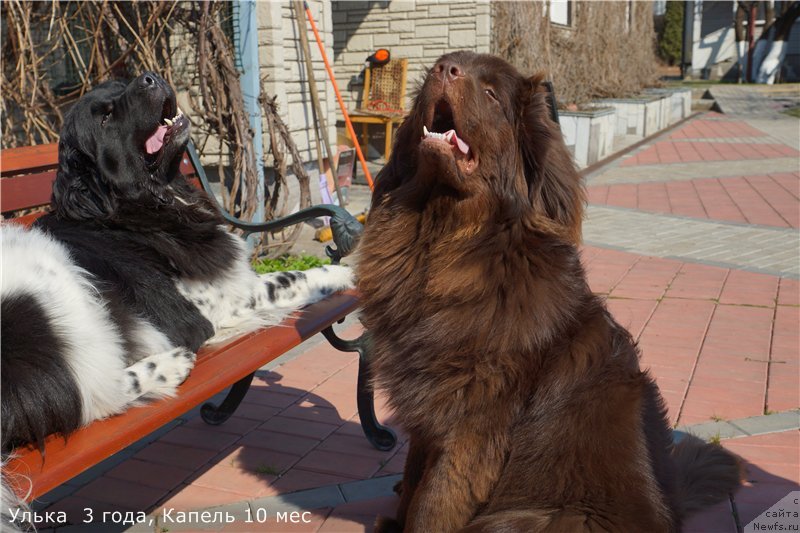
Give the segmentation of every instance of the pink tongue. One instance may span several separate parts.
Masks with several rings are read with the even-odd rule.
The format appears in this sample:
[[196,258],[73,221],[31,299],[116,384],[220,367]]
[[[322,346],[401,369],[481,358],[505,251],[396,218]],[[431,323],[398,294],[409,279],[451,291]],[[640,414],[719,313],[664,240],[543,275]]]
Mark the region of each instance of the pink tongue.
[[160,125],[153,134],[146,140],[145,147],[147,154],[153,154],[159,151],[162,147],[164,143],[163,140],[168,128],[166,125]]
[[451,131],[454,133],[452,139],[455,140],[457,146],[461,152],[465,155],[467,155],[469,151],[469,145],[459,138],[456,133],[455,130],[451,130],[445,133],[445,135]]

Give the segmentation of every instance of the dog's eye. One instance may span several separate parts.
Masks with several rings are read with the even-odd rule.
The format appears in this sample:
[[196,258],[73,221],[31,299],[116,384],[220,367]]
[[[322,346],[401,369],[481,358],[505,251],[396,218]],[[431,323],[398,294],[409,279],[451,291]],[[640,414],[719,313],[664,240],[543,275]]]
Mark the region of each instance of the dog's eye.
[[101,109],[102,111],[101,126],[104,126],[111,116],[114,108],[113,103],[108,102],[103,105]]
[[494,100],[498,102],[499,102],[499,100],[495,92],[490,88],[486,88],[484,92]]

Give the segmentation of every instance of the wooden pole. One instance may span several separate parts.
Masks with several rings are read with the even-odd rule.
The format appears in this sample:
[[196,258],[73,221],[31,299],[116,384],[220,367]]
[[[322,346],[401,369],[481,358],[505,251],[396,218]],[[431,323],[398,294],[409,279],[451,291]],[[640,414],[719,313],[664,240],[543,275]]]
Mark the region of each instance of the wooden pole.
[[316,118],[314,126],[316,135],[319,167],[319,171],[321,175],[325,173],[319,142],[321,129],[322,133],[321,135],[333,174],[334,186],[339,204],[339,206],[344,207],[344,200],[338,180],[337,164],[335,165],[327,133],[327,128],[325,119],[323,115],[317,90],[305,24],[304,9],[301,1],[295,0],[293,4],[296,15],[296,21],[304,57],[315,117]]
[[334,74],[330,65],[319,33],[307,2],[304,2],[306,15],[313,31],[327,71],[334,89],[335,94],[345,121],[348,132],[353,142],[370,189],[374,189],[373,181],[370,173],[367,167],[365,159],[360,147],[351,122],[339,90]]

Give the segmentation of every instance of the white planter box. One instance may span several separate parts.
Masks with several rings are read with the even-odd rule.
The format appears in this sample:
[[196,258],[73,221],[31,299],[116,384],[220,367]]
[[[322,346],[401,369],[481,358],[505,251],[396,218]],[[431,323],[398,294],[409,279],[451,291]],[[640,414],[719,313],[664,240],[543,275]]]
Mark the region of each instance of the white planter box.
[[567,146],[572,153],[578,167],[584,168],[612,154],[617,119],[614,107],[604,107],[583,111],[559,111],[559,116],[562,134]]
[[647,89],[643,92],[650,95],[663,97],[668,99],[669,114],[668,115],[668,121],[665,126],[674,124],[687,117],[691,114],[691,108],[692,98],[691,89],[687,88],[664,88],[662,89]]
[[630,98],[606,99],[596,101],[597,105],[612,106],[617,112],[616,135],[633,135],[641,137],[652,135],[664,127],[665,113],[663,109],[662,96],[648,95],[644,95]]

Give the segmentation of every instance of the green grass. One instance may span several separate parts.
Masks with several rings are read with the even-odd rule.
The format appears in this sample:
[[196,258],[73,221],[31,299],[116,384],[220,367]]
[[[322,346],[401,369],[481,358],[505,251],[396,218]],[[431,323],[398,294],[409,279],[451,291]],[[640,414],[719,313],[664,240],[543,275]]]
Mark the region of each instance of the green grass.
[[710,418],[712,421],[719,422],[725,421],[725,419],[715,414],[710,417]]
[[260,259],[253,262],[253,267],[256,272],[260,274],[282,271],[293,270],[304,270],[325,265],[330,264],[330,259],[321,259],[317,257],[308,255],[285,255],[278,258],[270,259]]
[[269,465],[262,464],[253,469],[256,473],[264,475],[279,475],[281,471]]
[[708,439],[708,442],[714,444],[718,446],[721,445],[721,438],[719,433],[716,434]]
[[800,106],[796,107],[794,107],[783,111],[782,113],[796,118],[800,118]]

